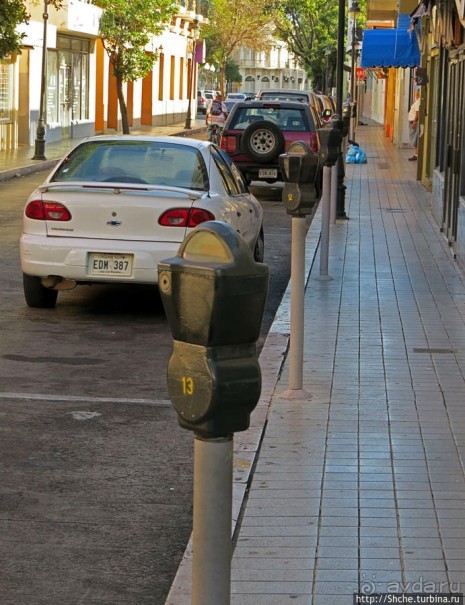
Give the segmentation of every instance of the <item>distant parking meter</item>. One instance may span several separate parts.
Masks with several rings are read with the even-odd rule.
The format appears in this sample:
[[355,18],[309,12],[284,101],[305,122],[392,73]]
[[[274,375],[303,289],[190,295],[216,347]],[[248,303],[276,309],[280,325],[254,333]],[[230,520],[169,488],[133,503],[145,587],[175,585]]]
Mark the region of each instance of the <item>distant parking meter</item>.
[[211,221],[202,224],[187,236],[175,257],[159,262],[159,289],[174,341],[173,351],[168,367],[168,384],[169,396],[178,415],[179,424],[205,438],[225,437],[248,428],[251,414],[259,399],[261,390],[261,374],[256,351],[268,288],[268,266],[254,261],[251,250],[242,237],[230,226],[223,222]]
[[341,148],[342,140],[342,133],[337,128],[326,127],[317,130],[319,141],[319,151],[318,153],[320,160],[324,166],[330,167],[335,165]]
[[351,102],[351,117],[353,117],[353,118],[357,116],[357,103],[355,100],[352,104]]
[[348,104],[347,104],[343,106],[342,111],[342,117],[343,127],[342,132],[344,138],[348,135],[350,127],[351,109],[350,105]]
[[299,141],[290,144],[287,153],[279,155],[279,161],[285,184],[283,189],[282,200],[288,214],[299,216],[304,216],[311,213],[313,207],[320,197],[321,193],[319,183],[320,176],[319,157],[310,148],[306,142]]

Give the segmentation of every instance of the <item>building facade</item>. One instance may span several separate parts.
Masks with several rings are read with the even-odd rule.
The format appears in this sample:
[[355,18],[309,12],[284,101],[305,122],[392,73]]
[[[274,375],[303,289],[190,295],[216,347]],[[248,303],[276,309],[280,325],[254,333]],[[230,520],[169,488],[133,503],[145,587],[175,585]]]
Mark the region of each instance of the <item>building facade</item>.
[[[367,0],[368,19],[391,22],[393,28],[397,27],[399,13],[408,13],[410,20],[409,33],[418,43],[420,55],[416,68],[397,69],[388,64],[378,64],[376,69],[371,69],[364,94],[363,113],[378,120],[384,125],[386,134],[400,147],[408,145],[408,109],[412,101],[414,88],[420,90],[419,138],[417,172],[417,178],[431,193],[431,205],[433,217],[459,264],[465,269],[465,0],[407,0],[379,2],[375,0]],[[362,45],[362,59],[364,54],[365,36]]]
[[240,90],[242,92],[256,94],[259,90],[273,88],[281,88],[305,90],[310,88],[310,83],[305,72],[283,42],[273,40],[269,51],[259,52],[246,48],[239,48],[233,58],[238,65],[242,78],[241,87],[235,86],[234,91]]
[[[0,64],[0,149],[13,149],[19,145],[32,146],[36,137],[37,125],[40,115],[41,91],[44,84],[44,115],[46,126],[46,141],[51,142],[59,140],[77,138],[120,128],[120,118],[115,84],[108,58],[98,35],[101,10],[88,0],[65,0],[59,11],[49,4],[28,2],[27,9],[31,16],[30,22],[20,28],[24,34],[22,54],[4,59]],[[160,36],[153,37],[146,52],[156,54],[157,59],[151,73],[142,80],[126,84],[126,95],[130,124],[135,127],[174,123],[185,115],[196,90],[197,64],[204,59],[196,51],[202,25],[207,17],[198,11],[198,3],[180,1],[175,16]],[[44,83],[42,66],[45,59]]]

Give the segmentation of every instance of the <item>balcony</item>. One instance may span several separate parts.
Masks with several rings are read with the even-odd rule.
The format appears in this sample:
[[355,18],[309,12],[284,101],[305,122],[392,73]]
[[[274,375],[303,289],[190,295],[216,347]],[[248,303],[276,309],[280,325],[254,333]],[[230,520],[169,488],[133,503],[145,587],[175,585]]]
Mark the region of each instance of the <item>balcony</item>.
[[64,0],[61,10],[58,12],[57,27],[61,31],[77,32],[97,37],[99,32],[99,21],[102,10],[87,0]]

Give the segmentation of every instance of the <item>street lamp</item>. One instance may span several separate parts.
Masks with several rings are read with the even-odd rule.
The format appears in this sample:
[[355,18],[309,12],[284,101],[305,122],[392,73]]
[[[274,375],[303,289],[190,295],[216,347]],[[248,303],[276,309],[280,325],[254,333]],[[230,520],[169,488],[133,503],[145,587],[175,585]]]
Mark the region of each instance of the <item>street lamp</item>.
[[334,51],[333,47],[327,46],[324,51],[325,55],[326,66],[325,75],[325,88],[324,92],[328,95],[331,94],[331,90],[332,78],[330,78],[330,74],[331,66],[330,58]]
[[357,0],[352,0],[352,3],[349,8],[349,15],[352,20],[351,47],[351,61],[350,92],[351,110],[350,133],[350,139],[354,141],[355,135],[355,123],[357,111],[356,100],[356,82],[355,84],[356,76],[355,72],[356,62],[356,17],[361,13]]
[[[343,107],[343,92],[344,70],[344,58],[345,50],[344,46],[345,26],[345,18],[346,0],[339,0],[338,11],[337,57],[336,62],[336,112],[339,117],[337,125],[340,131],[344,132],[344,123],[342,119]],[[345,172],[344,167],[342,145],[336,165],[337,175],[336,215],[337,219],[346,219],[345,206],[345,193],[346,187],[344,183]]]
[[43,41],[42,56],[41,79],[40,98],[39,117],[37,125],[35,144],[35,152],[32,158],[34,160],[46,160],[45,151],[45,123],[46,101],[46,89],[47,67],[47,34],[48,6],[49,0],[44,0],[43,27]]
[[194,79],[195,69],[194,71],[195,60],[196,42],[198,31],[198,21],[194,20],[190,38],[191,52],[191,57],[190,70],[188,74],[188,107],[185,122],[184,129],[191,129],[191,120],[192,102],[194,83]]

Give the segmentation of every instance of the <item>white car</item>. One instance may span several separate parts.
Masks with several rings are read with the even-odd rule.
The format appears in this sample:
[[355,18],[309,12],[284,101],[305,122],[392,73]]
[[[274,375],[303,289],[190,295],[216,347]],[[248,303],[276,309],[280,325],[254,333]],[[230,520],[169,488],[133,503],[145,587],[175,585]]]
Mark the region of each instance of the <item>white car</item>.
[[157,266],[159,261],[175,255],[181,243],[189,232],[204,221],[217,220],[230,224],[241,234],[253,252],[256,261],[263,262],[264,247],[263,232],[263,208],[248,190],[239,171],[222,150],[206,141],[176,137],[127,136],[98,136],[87,139],[72,149],[60,162],[43,183],[28,199],[24,212],[20,249],[25,299],[30,307],[55,307],[58,291],[86,283],[129,283],[158,284]]

